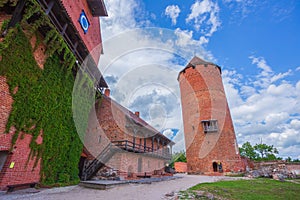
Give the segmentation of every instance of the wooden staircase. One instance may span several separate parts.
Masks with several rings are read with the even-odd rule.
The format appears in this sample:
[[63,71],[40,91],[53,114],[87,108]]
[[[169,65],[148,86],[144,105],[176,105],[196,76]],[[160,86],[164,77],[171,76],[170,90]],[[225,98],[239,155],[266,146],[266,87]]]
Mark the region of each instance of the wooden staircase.
[[110,143],[105,148],[88,166],[83,169],[81,180],[85,181],[91,179],[104,165],[105,167],[105,163],[108,162],[111,157],[116,153],[118,148],[114,146],[114,145]]

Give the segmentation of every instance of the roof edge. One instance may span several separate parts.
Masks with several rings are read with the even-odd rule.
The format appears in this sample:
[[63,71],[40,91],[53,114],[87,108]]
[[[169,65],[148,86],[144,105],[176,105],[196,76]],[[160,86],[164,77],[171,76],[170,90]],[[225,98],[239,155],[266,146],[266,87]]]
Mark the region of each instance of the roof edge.
[[181,70],[178,74],[177,80],[179,81],[180,74],[185,72],[185,70],[191,67],[195,68],[196,66],[201,65],[210,65],[214,66],[218,68],[220,72],[221,75],[222,73],[222,71],[220,66],[214,63],[205,61],[206,60],[201,59],[196,56],[194,56],[194,58],[190,61],[189,62],[184,69]]

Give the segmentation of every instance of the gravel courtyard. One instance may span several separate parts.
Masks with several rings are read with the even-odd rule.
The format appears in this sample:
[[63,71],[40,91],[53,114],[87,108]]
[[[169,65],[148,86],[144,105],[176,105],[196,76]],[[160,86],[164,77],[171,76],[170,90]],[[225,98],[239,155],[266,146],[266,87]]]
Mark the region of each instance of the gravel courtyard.
[[101,190],[85,188],[80,186],[71,186],[58,188],[46,189],[28,189],[16,191],[9,194],[3,193],[5,192],[0,193],[0,199],[10,200],[21,199],[44,200],[88,200],[95,200],[93,199],[102,200],[146,200],[173,199],[175,197],[171,195],[181,190],[185,190],[190,187],[203,182],[214,182],[220,180],[232,180],[237,178],[226,177],[222,176],[209,176],[187,175],[180,174],[175,176],[181,177],[180,178],[173,180],[158,182],[154,182],[150,184],[130,184],[119,186],[106,190]]

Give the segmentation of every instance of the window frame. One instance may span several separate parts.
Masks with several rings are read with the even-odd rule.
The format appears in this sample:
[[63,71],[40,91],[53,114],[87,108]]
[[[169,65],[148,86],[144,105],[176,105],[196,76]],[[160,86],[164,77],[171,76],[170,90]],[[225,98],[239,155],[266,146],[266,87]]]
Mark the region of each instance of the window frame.
[[211,120],[202,120],[201,122],[203,129],[204,133],[218,132],[218,120],[214,119],[209,119]]

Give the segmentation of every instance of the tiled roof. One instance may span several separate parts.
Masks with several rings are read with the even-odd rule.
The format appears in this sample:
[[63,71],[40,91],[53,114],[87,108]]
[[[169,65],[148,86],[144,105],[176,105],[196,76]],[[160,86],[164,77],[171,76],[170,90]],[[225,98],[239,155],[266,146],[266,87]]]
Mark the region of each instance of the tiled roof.
[[192,67],[196,67],[198,65],[213,65],[217,67],[220,71],[221,74],[221,67],[211,62],[208,62],[196,56],[195,55],[189,63],[188,63],[184,69],[180,71],[178,76],[177,80],[179,80],[179,75],[183,72],[188,68]]
[[129,119],[129,123],[133,123],[133,125],[137,125],[142,127],[146,129],[146,130],[151,132],[154,137],[154,135],[163,138],[171,143],[173,143],[172,140],[171,140],[165,136],[141,118],[137,116],[137,115],[132,112],[115,101],[111,99],[111,98],[104,95],[103,94],[103,98],[105,98],[111,102],[111,106],[115,106],[115,107],[123,112],[127,119]]

